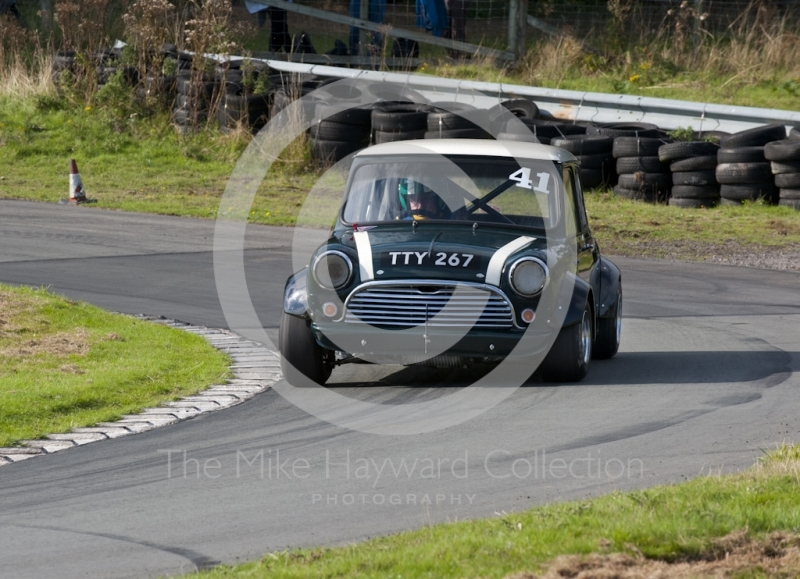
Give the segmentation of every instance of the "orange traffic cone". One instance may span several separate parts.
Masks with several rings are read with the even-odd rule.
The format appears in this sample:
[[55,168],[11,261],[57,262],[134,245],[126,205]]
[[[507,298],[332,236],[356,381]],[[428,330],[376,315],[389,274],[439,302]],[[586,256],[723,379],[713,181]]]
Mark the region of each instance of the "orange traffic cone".
[[93,203],[97,200],[87,198],[77,166],[75,159],[71,159],[70,164],[70,176],[69,197],[60,201],[61,204],[72,204]]

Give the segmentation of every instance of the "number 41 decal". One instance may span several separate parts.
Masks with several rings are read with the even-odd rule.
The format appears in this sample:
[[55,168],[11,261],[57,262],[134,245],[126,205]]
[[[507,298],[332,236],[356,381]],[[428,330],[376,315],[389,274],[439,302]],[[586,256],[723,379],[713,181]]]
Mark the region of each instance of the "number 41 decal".
[[531,169],[524,167],[508,176],[509,180],[516,181],[518,187],[529,189],[542,193],[549,194],[548,188],[550,176],[550,174],[546,172],[542,172],[535,174],[538,179],[538,184],[534,187],[531,178]]

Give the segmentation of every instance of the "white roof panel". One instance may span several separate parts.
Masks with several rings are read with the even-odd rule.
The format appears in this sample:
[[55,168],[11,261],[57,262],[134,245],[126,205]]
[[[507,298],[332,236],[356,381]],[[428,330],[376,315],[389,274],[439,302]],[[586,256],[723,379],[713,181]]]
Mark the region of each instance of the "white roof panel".
[[547,145],[515,141],[503,141],[484,139],[422,139],[418,140],[399,141],[375,145],[367,148],[359,152],[355,157],[389,156],[423,154],[454,155],[475,155],[491,157],[513,157],[563,162],[575,160],[574,156],[568,151]]

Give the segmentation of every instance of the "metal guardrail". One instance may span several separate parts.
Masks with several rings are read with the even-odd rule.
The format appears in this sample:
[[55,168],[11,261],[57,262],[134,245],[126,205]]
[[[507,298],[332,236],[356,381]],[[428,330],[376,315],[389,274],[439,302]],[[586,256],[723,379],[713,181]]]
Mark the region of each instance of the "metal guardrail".
[[603,123],[618,122],[640,122],[651,123],[668,130],[687,127],[697,130],[716,130],[735,132],[766,124],[783,124],[788,127],[800,125],[800,112],[714,104],[636,96],[561,90],[506,84],[447,79],[432,76],[338,68],[329,66],[266,60],[267,64],[274,69],[292,73],[316,75],[337,78],[354,78],[398,84],[418,91],[431,101],[458,101],[485,109],[507,99],[524,98],[532,101],[549,116],[565,120]]

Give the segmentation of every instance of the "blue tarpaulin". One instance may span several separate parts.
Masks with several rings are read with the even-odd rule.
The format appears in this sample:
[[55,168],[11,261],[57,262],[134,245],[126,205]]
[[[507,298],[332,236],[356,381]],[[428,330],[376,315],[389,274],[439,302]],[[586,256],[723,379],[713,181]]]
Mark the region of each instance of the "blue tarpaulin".
[[443,0],[416,0],[416,26],[431,31],[433,36],[442,36],[443,30],[449,28],[446,8]]

